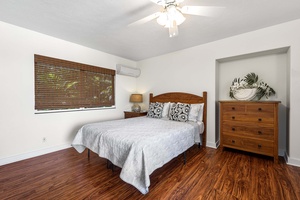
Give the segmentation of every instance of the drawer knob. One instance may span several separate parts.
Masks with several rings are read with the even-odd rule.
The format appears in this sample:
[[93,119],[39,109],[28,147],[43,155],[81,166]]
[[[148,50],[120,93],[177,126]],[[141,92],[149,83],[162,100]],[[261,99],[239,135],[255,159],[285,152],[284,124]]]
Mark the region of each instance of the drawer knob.
[[261,122],[263,120],[260,118],[257,120]]
[[235,107],[232,107],[232,110],[235,110]]
[[258,134],[261,135],[263,133],[260,131],[258,131]]
[[232,131],[235,131],[235,128],[233,126]]
[[233,121],[235,118],[235,116],[232,116]]
[[262,111],[262,108],[258,108],[258,111]]
[[232,140],[232,143],[235,143],[235,140]]
[[258,148],[261,148],[263,146],[260,144],[258,144]]

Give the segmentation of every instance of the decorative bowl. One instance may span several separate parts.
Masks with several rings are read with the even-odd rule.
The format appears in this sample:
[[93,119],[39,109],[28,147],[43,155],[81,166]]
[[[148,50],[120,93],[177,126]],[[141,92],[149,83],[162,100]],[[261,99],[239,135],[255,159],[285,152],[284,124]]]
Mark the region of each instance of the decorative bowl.
[[240,88],[242,89],[237,89],[233,94],[233,95],[236,100],[249,101],[254,99],[256,95],[257,88]]

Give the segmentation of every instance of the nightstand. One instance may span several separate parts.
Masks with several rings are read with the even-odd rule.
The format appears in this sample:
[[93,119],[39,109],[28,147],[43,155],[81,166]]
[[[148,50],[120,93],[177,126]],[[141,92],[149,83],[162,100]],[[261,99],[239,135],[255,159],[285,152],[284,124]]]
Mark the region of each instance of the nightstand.
[[124,115],[125,119],[130,118],[137,117],[146,116],[147,115],[147,111],[136,112],[130,111],[124,111]]

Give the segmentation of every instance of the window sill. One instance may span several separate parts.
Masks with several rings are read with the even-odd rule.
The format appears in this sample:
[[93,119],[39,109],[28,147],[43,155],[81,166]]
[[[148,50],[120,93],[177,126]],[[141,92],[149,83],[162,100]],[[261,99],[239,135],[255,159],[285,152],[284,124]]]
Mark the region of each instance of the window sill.
[[85,111],[101,110],[114,109],[117,107],[115,106],[111,106],[113,107],[105,107],[89,108],[85,108],[71,109],[55,110],[35,110],[34,114],[41,114],[54,113],[69,112]]

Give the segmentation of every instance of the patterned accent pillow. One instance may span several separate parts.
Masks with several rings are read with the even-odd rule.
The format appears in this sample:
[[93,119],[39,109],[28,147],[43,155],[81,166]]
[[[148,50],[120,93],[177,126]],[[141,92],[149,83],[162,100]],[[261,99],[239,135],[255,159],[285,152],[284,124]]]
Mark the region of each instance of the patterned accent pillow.
[[165,104],[157,102],[155,103],[150,103],[149,108],[147,115],[147,117],[156,118],[162,118],[162,114],[164,105]]
[[175,121],[185,122],[188,121],[188,117],[190,110],[191,106],[190,104],[178,103],[171,105],[171,107],[169,113],[169,119]]

